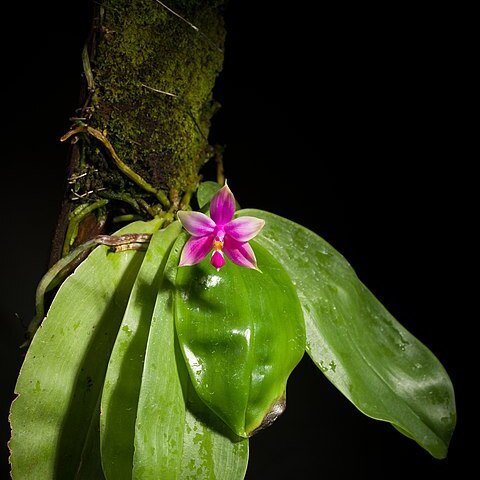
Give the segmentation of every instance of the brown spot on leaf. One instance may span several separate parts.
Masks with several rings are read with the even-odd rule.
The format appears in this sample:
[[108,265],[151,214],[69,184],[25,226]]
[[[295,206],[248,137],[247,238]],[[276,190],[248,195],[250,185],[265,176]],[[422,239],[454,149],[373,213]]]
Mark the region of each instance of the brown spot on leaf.
[[276,419],[285,411],[286,407],[286,398],[284,394],[283,396],[276,400],[271,406],[269,410],[263,419],[261,424],[248,435],[252,436],[258,432],[268,427],[273,424]]

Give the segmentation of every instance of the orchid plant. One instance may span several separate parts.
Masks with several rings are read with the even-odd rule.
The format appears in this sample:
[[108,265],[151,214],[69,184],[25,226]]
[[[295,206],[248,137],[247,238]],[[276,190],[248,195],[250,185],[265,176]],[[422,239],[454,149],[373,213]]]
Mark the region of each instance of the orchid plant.
[[[237,208],[230,186],[204,181],[197,190],[198,211],[181,210],[168,226],[163,219],[130,223],[96,248],[62,283],[30,345],[15,389],[18,396],[11,406],[12,437],[10,441],[12,478],[45,480],[53,478],[102,479],[243,479],[248,465],[248,439],[273,423],[286,408],[286,383],[305,352],[333,385],[365,415],[389,423],[436,458],[445,458],[456,421],[454,390],[448,374],[433,353],[404,328],[361,282],[345,258],[317,234],[296,223],[267,211]],[[127,249],[111,253],[111,245],[134,244],[149,238],[147,251]],[[63,264],[43,282],[44,290],[58,283]]]

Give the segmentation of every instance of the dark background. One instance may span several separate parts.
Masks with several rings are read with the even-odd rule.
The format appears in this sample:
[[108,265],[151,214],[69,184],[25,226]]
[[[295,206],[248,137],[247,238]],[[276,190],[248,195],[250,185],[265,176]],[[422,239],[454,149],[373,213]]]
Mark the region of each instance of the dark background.
[[[470,210],[473,204],[475,177],[472,165],[477,158],[469,148],[474,128],[469,121],[472,99],[469,51],[471,13],[424,6],[339,7],[301,5],[232,0],[226,17],[228,30],[225,65],[214,94],[222,106],[212,125],[211,140],[225,146],[224,160],[227,179],[241,205],[272,211],[306,226],[322,236],[348,259],[362,280],[401,323],[432,350],[450,374],[457,396],[458,422],[447,460],[437,460],[387,424],[369,419],[354,408],[305,357],[288,382],[288,410],[274,425],[251,439],[251,458],[246,479],[335,478],[386,478],[422,474],[429,478],[457,478],[458,470],[472,462],[468,437],[470,417],[467,413],[470,355],[468,339],[473,337],[479,314],[467,308],[472,282],[464,272],[474,271],[473,225],[478,220]],[[7,465],[8,411],[21,360],[22,327],[32,318],[35,287],[45,271],[65,181],[67,146],[59,142],[77,105],[81,73],[80,53],[90,24],[91,2],[72,1],[6,5],[2,16],[11,29],[2,33],[2,77],[1,246],[0,359],[2,368],[0,441],[0,478],[9,478]]]

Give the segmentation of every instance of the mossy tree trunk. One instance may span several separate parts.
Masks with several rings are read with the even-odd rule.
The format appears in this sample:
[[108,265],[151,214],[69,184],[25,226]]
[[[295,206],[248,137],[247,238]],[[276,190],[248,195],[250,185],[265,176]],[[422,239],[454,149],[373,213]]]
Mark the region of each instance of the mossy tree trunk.
[[51,264],[75,246],[101,233],[110,233],[126,222],[137,219],[148,219],[158,215],[172,215],[188,201],[199,182],[201,168],[215,153],[208,140],[210,121],[218,106],[212,95],[215,80],[222,68],[225,33],[223,16],[226,0],[170,0],[167,5],[157,0],[103,0],[95,6],[92,29],[82,56],[84,78],[79,107],[72,119],[72,128],[63,138],[70,143],[68,179],[63,205],[52,247]]

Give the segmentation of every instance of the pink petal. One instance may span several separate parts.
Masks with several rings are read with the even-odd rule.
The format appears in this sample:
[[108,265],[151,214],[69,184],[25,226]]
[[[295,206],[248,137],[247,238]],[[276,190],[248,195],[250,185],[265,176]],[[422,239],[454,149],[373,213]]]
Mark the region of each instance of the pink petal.
[[225,260],[221,252],[219,251],[215,251],[212,256],[211,261],[210,263],[218,270],[225,265]]
[[214,196],[211,201],[210,210],[211,217],[217,225],[224,225],[228,223],[232,218],[235,211],[235,198],[226,183]]
[[251,246],[247,243],[243,243],[237,242],[230,237],[226,237],[223,249],[224,252],[232,262],[240,266],[246,267],[248,268],[257,269],[257,264],[255,255]]
[[199,212],[191,211],[178,211],[177,215],[184,228],[192,235],[196,237],[200,237],[212,234],[216,226],[214,221],[209,217],[203,213]]
[[246,242],[250,240],[256,236],[264,226],[265,222],[264,220],[254,217],[248,216],[244,216],[233,220],[224,226],[225,233],[231,237],[235,240],[239,242]]
[[179,266],[188,266],[196,264],[200,262],[209,253],[212,248],[213,242],[213,236],[203,236],[201,237],[190,237],[187,241],[183,249],[180,260]]

